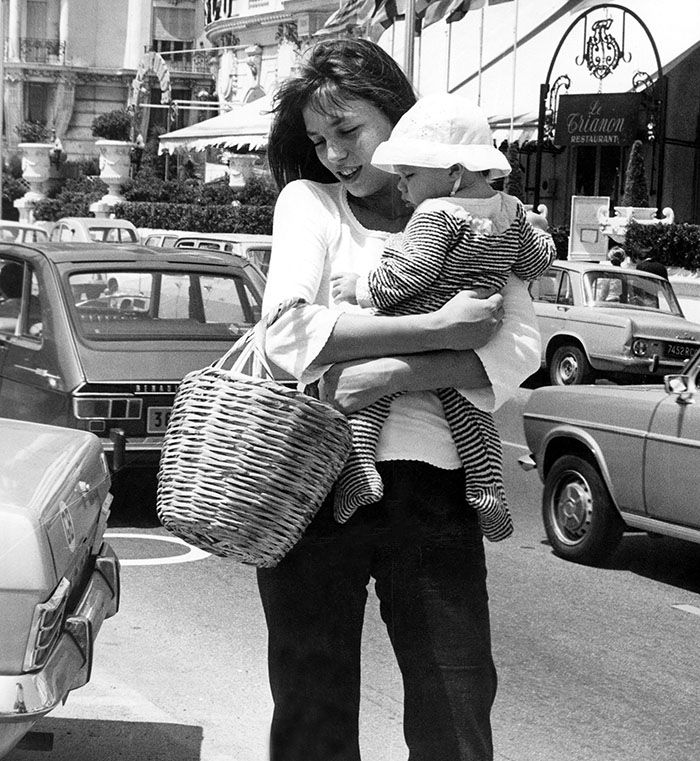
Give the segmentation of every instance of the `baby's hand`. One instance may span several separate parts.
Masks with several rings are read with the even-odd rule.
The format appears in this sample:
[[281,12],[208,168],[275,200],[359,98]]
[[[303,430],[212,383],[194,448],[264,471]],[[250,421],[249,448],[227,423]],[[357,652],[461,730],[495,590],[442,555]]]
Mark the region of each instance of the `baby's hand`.
[[353,304],[357,304],[356,291],[356,285],[359,275],[348,272],[335,274],[331,278],[331,285],[333,298],[337,302],[345,301]]
[[534,228],[542,230],[545,232],[549,232],[549,225],[547,219],[545,215],[529,210],[526,213],[527,220]]

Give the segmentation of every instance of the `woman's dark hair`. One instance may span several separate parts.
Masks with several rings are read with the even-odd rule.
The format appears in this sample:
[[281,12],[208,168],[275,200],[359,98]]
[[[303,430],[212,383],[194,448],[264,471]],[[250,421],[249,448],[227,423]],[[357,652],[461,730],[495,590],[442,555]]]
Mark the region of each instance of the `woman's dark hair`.
[[302,63],[299,72],[281,85],[274,99],[273,118],[268,143],[268,163],[279,189],[292,180],[302,178],[322,182],[332,182],[336,179],[319,161],[313,145],[307,136],[302,113],[307,104],[313,99],[342,109],[348,100],[363,100],[370,103],[386,115],[393,126],[416,101],[416,95],[410,83],[396,62],[376,44],[364,39],[344,39],[321,42],[315,45]]

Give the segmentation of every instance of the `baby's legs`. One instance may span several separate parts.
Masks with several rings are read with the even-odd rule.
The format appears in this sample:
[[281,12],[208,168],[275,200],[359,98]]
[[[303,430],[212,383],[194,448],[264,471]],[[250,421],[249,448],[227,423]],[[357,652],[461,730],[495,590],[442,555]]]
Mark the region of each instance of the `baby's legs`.
[[344,524],[358,507],[375,503],[383,497],[383,484],[375,464],[376,449],[381,429],[389,414],[391,402],[396,395],[387,395],[369,406],[353,414],[349,418],[353,439],[353,445],[347,461],[336,483],[334,503],[334,514],[337,521]]
[[478,409],[453,389],[440,389],[438,393],[465,472],[465,490],[467,504],[475,509],[484,536],[491,541],[498,541],[507,538],[513,531],[512,520],[507,506],[502,473],[502,452],[500,438],[491,415]]

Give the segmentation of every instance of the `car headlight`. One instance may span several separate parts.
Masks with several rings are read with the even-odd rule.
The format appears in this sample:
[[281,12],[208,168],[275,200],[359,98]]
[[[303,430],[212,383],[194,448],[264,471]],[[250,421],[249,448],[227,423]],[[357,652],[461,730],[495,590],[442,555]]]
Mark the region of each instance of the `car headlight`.
[[646,340],[642,339],[635,339],[632,343],[632,352],[635,356],[639,357],[643,357],[647,355],[648,349],[648,344]]

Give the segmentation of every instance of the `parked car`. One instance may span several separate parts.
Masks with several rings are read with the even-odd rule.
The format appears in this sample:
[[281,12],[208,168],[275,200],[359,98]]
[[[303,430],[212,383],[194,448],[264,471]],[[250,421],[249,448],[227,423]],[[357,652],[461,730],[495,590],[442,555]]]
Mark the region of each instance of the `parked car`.
[[553,385],[573,385],[591,383],[598,377],[627,378],[629,383],[641,379],[662,378],[665,374],[679,370],[700,346],[700,325],[685,319],[669,281],[652,274],[596,262],[575,262],[556,260],[530,288],[542,338],[542,365]]
[[585,563],[604,562],[616,548],[625,530],[645,531],[700,543],[700,503],[698,499],[698,464],[700,460],[700,355],[699,351],[681,373],[666,376],[664,384],[619,386],[612,384],[570,387],[545,387],[534,390],[525,406],[523,414],[526,441],[531,453],[519,460],[525,469],[536,467],[544,484],[542,509],[545,531],[555,553],[564,558]]
[[71,691],[88,683],[97,636],[104,620],[117,612],[119,604],[119,563],[113,550],[103,539],[110,508],[110,477],[99,439],[90,433],[14,420],[0,419],[0,616],[0,758],[7,754],[40,718],[65,701]]
[[267,235],[235,233],[229,234],[191,234],[178,237],[173,245],[179,248],[193,248],[224,251],[230,253],[235,253],[248,259],[257,265],[260,270],[266,275],[268,271],[271,252],[271,236]]
[[19,294],[0,303],[0,415],[81,429],[100,437],[113,470],[123,466],[152,467],[157,464],[170,410],[179,383],[188,371],[207,366],[220,357],[260,318],[264,278],[256,266],[237,255],[179,249],[151,249],[143,246],[66,244],[47,244],[32,247],[0,245],[0,288],[5,278],[19,284]]
[[268,270],[271,251],[271,243],[272,239],[270,235],[240,233],[202,233],[181,231],[149,230],[143,229],[140,235],[145,246],[160,247],[174,246],[180,248],[192,248],[225,252],[238,254],[252,261],[266,275]]
[[136,227],[129,220],[106,218],[78,217],[63,217],[54,224],[49,237],[52,242],[95,242],[118,243],[137,243],[139,238]]
[[4,242],[29,243],[40,242],[48,240],[48,235],[44,227],[38,224],[24,223],[7,220],[0,220],[0,240]]

